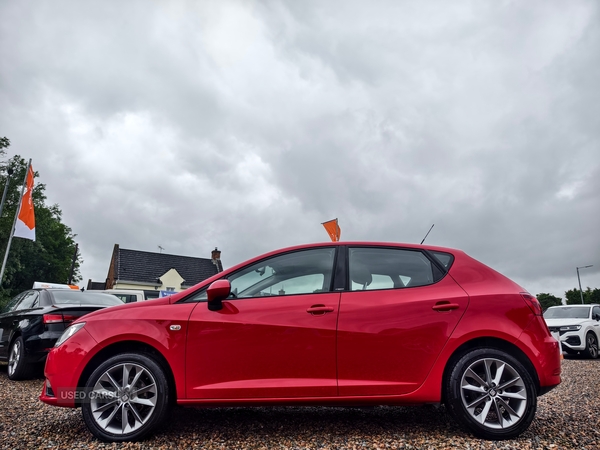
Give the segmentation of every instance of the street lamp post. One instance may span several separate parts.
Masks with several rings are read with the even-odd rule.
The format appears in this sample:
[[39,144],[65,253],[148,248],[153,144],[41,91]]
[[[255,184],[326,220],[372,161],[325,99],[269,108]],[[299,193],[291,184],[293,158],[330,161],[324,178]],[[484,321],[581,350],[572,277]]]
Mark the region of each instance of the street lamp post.
[[589,268],[593,266],[594,265],[585,265],[587,266],[577,267],[576,267],[578,279],[579,286],[581,299],[581,302],[583,305],[584,301],[583,296],[580,279],[579,270],[580,269]]

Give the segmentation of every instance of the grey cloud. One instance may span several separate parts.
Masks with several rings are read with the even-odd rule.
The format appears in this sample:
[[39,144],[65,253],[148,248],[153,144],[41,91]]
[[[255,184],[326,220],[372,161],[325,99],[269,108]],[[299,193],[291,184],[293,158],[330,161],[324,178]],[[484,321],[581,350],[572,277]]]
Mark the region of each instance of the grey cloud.
[[327,239],[319,223],[338,216],[343,238],[419,242],[433,223],[437,224],[426,242],[461,248],[531,289],[551,289],[558,295],[575,286],[573,273],[575,265],[594,264],[585,277],[600,286],[600,240],[595,229],[600,215],[599,191],[600,97],[596,80],[600,78],[600,9],[594,1],[514,3],[484,2],[300,2],[65,2],[3,2],[0,7],[0,61],[0,134],[11,138],[11,151],[33,158],[51,201],[61,204],[65,222],[77,233],[84,259],[83,278],[104,279],[113,244],[155,252],[159,244],[172,253],[205,256],[217,245],[227,266],[275,247]]

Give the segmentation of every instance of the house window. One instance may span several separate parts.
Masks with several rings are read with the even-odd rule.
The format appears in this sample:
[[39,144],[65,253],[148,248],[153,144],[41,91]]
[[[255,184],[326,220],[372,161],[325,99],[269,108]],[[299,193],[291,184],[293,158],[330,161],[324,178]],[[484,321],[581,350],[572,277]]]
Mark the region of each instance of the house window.
[[173,287],[166,287],[166,290],[169,291],[175,291],[175,288]]

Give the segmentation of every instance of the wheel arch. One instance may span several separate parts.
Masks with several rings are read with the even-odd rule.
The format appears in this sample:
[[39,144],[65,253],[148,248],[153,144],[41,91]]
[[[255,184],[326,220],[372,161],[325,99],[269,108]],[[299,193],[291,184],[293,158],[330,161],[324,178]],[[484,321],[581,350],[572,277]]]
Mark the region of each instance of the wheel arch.
[[595,335],[599,344],[600,344],[600,329],[598,329],[590,327],[586,332],[585,334],[587,335],[587,334],[591,333]]
[[[86,365],[79,378],[77,385],[78,389],[82,389],[93,372],[102,362],[111,357],[123,353],[141,353],[153,359],[164,371],[169,387],[169,396],[171,404],[176,404],[177,392],[175,378],[169,363],[159,350],[147,343],[133,340],[116,342],[104,348],[94,355]],[[77,400],[76,407],[81,406],[81,402]]]
[[482,337],[468,341],[464,343],[456,349],[446,363],[442,378],[442,401],[446,402],[446,382],[455,363],[466,354],[473,350],[481,348],[491,348],[504,351],[517,359],[527,370],[535,384],[535,389],[538,395],[540,395],[540,381],[534,365],[523,351],[517,346],[505,340],[493,337]]
[[[8,362],[10,358],[10,354],[14,343],[19,337],[22,337],[22,333],[20,329],[16,329],[15,331],[14,329],[8,340],[8,344],[6,357],[6,361]],[[23,347],[22,351],[24,356],[26,351],[24,339],[23,340]]]
[[20,336],[22,336],[22,333],[20,329],[16,329],[14,330],[13,330],[8,341],[8,346],[9,350],[10,348],[16,339]]

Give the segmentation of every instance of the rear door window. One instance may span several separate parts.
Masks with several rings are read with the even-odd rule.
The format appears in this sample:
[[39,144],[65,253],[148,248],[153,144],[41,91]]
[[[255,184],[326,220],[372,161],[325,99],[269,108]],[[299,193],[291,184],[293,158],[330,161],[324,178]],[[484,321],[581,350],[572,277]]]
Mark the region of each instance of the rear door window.
[[38,303],[38,299],[39,295],[37,291],[27,291],[21,302],[17,305],[16,310],[22,310],[31,309],[36,307]]
[[27,293],[27,291],[22,293],[21,293],[14,297],[6,306],[3,310],[3,312],[8,312],[15,311],[17,308],[22,299],[24,298]]
[[363,290],[392,289],[422,286],[434,283],[434,269],[430,260],[419,250],[385,248],[363,248],[349,248],[349,257],[350,291]]

